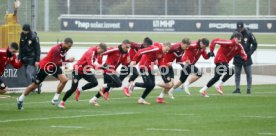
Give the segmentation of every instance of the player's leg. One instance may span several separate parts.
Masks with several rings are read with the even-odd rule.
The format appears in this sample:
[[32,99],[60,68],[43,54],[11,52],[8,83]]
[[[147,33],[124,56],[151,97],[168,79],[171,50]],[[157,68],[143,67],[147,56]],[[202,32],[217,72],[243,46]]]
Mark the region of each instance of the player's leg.
[[[171,67],[161,67],[160,70],[161,75],[162,79],[165,82],[163,83],[158,83],[158,86],[162,87],[163,89],[158,97],[157,96],[156,102],[159,103],[166,103],[164,99],[164,95],[168,93],[168,92],[173,86],[174,79],[173,81],[174,75],[173,68]],[[172,97],[171,97],[172,99],[174,98]]]
[[[128,66],[122,65],[119,77],[119,78],[122,82],[130,73],[130,67]],[[129,97],[130,95],[129,89],[128,86],[130,85],[127,85],[123,87],[123,91],[125,95]]]
[[246,72],[247,84],[247,94],[251,94],[252,79],[252,66],[250,65],[246,66],[244,66],[245,74]]
[[190,78],[189,76],[188,80],[185,81],[184,86],[184,90],[189,96],[190,94],[189,88],[190,84],[191,84],[198,80],[201,76],[202,78],[202,72],[194,65],[192,65],[191,68],[191,73],[195,73],[194,74],[190,74]]
[[134,85],[135,83],[134,82],[135,80],[139,75],[138,71],[136,67],[130,67],[130,71],[132,71],[132,73],[129,79],[129,84],[128,88],[130,92],[131,93],[132,93],[134,89]]
[[225,65],[226,69],[225,73],[226,71],[226,73],[222,79],[221,82],[220,80],[216,86],[216,88],[219,94],[223,95],[223,91],[222,86],[228,79],[234,75],[234,69],[233,68],[229,68],[228,65]]
[[207,85],[203,87],[200,91],[200,93],[201,93],[203,97],[209,97],[207,94],[207,89],[212,86],[219,80],[222,75],[224,71],[224,69],[223,71],[224,65],[222,64],[217,64],[215,68],[215,69],[214,73],[215,71],[213,78],[211,79],[210,80],[207,84]]
[[2,80],[0,76],[0,94],[5,94],[7,91],[7,87],[3,81]]
[[30,91],[31,92],[39,86],[44,80],[48,75],[44,70],[40,69],[38,69],[38,71],[36,75],[35,79],[24,91],[21,96],[17,98],[17,105],[19,110],[23,109],[23,102],[25,98],[25,96],[29,95]]
[[145,83],[135,83],[135,86],[145,88],[145,89],[141,97],[138,101],[139,104],[151,104],[146,101],[145,100],[145,99],[148,95],[153,89],[155,86],[155,77],[152,73],[151,71],[147,72],[147,73],[143,70],[141,70],[141,75],[144,82]]
[[232,92],[235,93],[241,93],[240,90],[240,81],[241,77],[240,79],[241,76],[242,66],[235,66],[235,81],[236,89]]
[[62,71],[60,67],[59,68],[58,66],[57,71],[52,75],[60,81],[57,87],[56,93],[55,94],[51,102],[53,105],[58,105],[59,103],[59,97],[65,86],[68,80],[68,79],[63,73],[62,75]]
[[180,86],[186,81],[188,77],[191,72],[191,66],[189,65],[182,65],[181,75],[180,76],[179,80],[175,82],[174,86],[169,90],[169,95],[173,96],[173,91]]
[[67,91],[62,99],[62,100],[59,105],[58,107],[63,108],[65,108],[65,103],[68,98],[76,91],[79,83],[79,81],[82,77],[82,74],[76,74],[74,70],[72,73],[72,79],[71,88]]

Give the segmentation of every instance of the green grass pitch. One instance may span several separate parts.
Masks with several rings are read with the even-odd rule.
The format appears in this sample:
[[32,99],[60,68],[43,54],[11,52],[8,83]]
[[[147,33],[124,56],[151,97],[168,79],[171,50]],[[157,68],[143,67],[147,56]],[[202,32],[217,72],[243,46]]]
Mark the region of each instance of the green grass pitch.
[[[67,109],[63,110],[55,107],[49,103],[54,93],[32,94],[26,98],[23,111],[18,111],[16,105],[15,98],[20,94],[11,94],[12,98],[0,99],[0,135],[5,136],[92,136],[181,136],[185,135],[190,136],[245,136],[276,135],[276,94],[275,89],[276,85],[254,85],[252,95],[243,94],[237,95],[232,94],[234,86],[224,87],[225,95],[220,97],[213,88],[209,90],[210,98],[203,98],[199,96],[198,88],[191,88],[192,95],[188,96],[181,92],[175,92],[176,100],[169,100],[167,97],[168,104],[158,104],[154,102],[161,89],[155,89],[149,96],[148,101],[152,103],[151,105],[140,105],[136,103],[138,98],[143,90],[135,90],[132,97],[125,97],[121,91],[113,91],[110,95],[111,100],[107,101],[100,100],[101,107],[94,107],[89,105],[88,100],[97,92],[86,92],[81,95],[81,101],[77,102],[74,101],[74,94],[66,104]],[[245,90],[244,85],[241,89]]]

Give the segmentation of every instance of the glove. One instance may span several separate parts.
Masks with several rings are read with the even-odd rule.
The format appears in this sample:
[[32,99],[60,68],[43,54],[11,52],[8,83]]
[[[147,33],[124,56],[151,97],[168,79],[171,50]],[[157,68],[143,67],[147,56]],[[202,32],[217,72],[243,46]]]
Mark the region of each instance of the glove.
[[208,55],[210,57],[214,57],[216,55],[212,52],[209,52]]

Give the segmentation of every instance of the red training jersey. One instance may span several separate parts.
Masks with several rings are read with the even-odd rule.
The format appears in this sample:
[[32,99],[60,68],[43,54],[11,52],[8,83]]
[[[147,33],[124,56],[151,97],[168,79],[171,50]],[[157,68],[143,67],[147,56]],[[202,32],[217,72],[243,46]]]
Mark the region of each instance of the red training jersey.
[[206,51],[206,49],[204,49],[200,48],[200,44],[199,46],[197,40],[196,42],[192,42],[188,48],[189,49],[185,50],[185,53],[182,58],[182,62],[185,62],[189,64],[195,64],[199,59],[201,55],[202,55],[204,59],[209,59],[209,57]]
[[4,49],[0,49],[0,76],[2,76],[7,65],[10,64],[15,68],[17,69],[21,67],[22,65],[21,61],[20,61],[17,59],[15,53],[13,56],[9,57],[8,54],[8,48]]
[[218,63],[229,63],[232,58],[236,55],[240,55],[245,61],[247,60],[247,56],[245,52],[244,51],[243,46],[242,48],[241,44],[236,44],[235,39],[229,40],[222,40],[218,38],[216,38],[211,42],[210,49],[212,51],[214,51],[215,45],[218,44],[220,45],[220,48],[218,50],[217,54],[216,54],[214,62],[217,64]]

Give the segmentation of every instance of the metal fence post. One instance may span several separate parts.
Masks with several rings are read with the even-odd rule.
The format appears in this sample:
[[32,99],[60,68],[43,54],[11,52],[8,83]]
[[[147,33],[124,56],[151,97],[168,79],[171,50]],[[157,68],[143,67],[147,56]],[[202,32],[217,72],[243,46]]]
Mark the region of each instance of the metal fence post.
[[256,16],[259,16],[259,7],[260,9],[259,5],[260,7],[259,3],[260,5],[259,0],[256,0]]
[[201,15],[201,7],[202,9],[201,4],[202,0],[198,0],[198,15]]
[[44,31],[47,32],[49,31],[49,0],[44,0]]
[[100,15],[102,15],[102,0],[100,0]]
[[168,13],[168,2],[169,1],[165,0],[165,14],[167,17]]
[[67,13],[69,16],[70,12],[70,0],[67,0]]
[[236,9],[235,4],[236,6],[236,0],[232,0],[232,7],[233,5],[232,10],[232,15],[235,15],[236,13]]
[[132,14],[134,17],[135,13],[135,0],[132,0]]
[[32,0],[31,9],[31,21],[32,21],[31,23],[32,25],[31,24],[33,31],[36,31],[37,25],[37,0]]
[[268,0],[268,15],[271,15],[271,0]]

